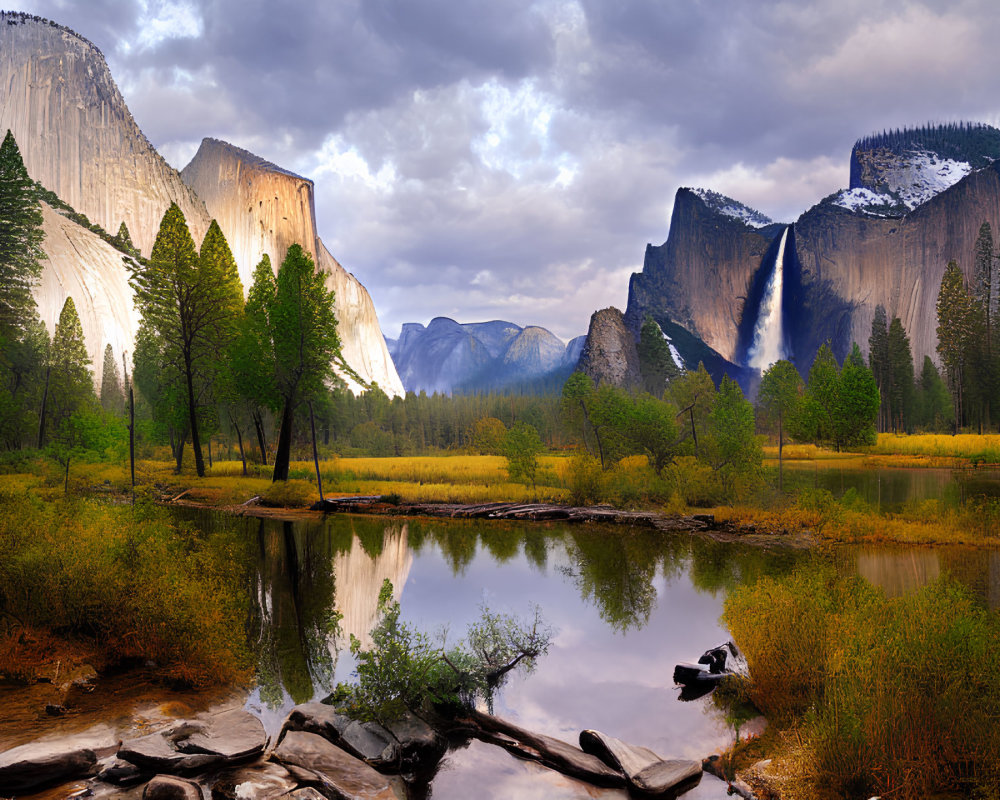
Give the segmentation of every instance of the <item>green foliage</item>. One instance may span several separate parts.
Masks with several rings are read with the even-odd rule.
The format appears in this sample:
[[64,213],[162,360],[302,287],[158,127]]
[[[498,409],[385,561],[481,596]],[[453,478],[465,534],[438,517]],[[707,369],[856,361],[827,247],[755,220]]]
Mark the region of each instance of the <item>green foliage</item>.
[[669,382],[682,372],[674,360],[668,342],[660,327],[651,316],[647,315],[640,330],[638,346],[639,365],[643,389],[650,394],[657,398],[662,396]]
[[537,457],[545,450],[537,431],[534,427],[523,422],[519,422],[506,432],[503,444],[504,455],[507,459],[507,470],[510,481],[535,488],[537,482],[539,466]]
[[297,244],[292,244],[278,272],[273,300],[268,314],[274,358],[275,383],[283,408],[273,480],[287,480],[296,404],[319,394],[334,377],[332,364],[340,352],[340,341],[337,331],[333,292],[326,288],[326,273],[315,270],[312,258]]
[[643,395],[635,400],[630,413],[622,420],[625,427],[622,435],[632,443],[630,450],[646,454],[654,470],[661,474],[675,456],[678,446],[679,430],[676,407],[672,404],[648,395]]
[[809,767],[803,771],[823,783],[811,786],[812,796],[849,797],[896,794],[902,797],[927,797],[958,790],[965,796],[998,791],[995,765],[1000,754],[1000,733],[992,721],[1000,711],[1000,688],[996,682],[1000,661],[995,642],[1000,632],[999,618],[978,604],[956,581],[946,579],[893,599],[859,578],[840,578],[829,569],[799,569],[788,578],[765,578],[732,591],[726,601],[724,620],[749,663],[751,700],[781,728],[794,727]]
[[398,719],[406,710],[417,711],[431,704],[441,708],[473,707],[479,698],[492,705],[493,697],[511,672],[517,669],[530,672],[538,658],[546,653],[554,632],[545,623],[537,606],[531,621],[526,623],[513,616],[493,612],[484,606],[480,619],[469,627],[466,641],[447,649],[443,638],[438,644],[402,620],[400,603],[393,599],[393,586],[387,578],[381,586],[378,601],[379,620],[371,632],[371,646],[366,648],[360,640],[351,635],[351,651],[357,661],[356,685],[339,687],[339,693],[353,717],[386,723]]
[[925,356],[917,388],[915,404],[915,425],[919,430],[942,433],[951,430],[954,418],[952,399],[947,387],[929,356]]
[[876,435],[875,426],[880,404],[879,392],[873,374],[866,364],[856,343],[840,371],[829,345],[824,344],[818,352],[809,374],[797,432],[797,438],[831,444],[839,451],[846,446],[874,444]]
[[[0,488],[0,623],[0,630],[12,630],[14,639],[24,631],[50,631],[91,642],[109,664],[131,659],[152,660],[171,677],[195,684],[222,684],[247,677],[250,662],[244,630],[249,610],[246,542],[238,522],[220,524],[210,534],[184,523],[153,506],[124,507],[83,500],[43,503],[33,496]],[[0,672],[4,672],[15,641],[9,639],[0,643]]]
[[203,241],[200,255],[196,250],[183,214],[173,202],[164,215],[148,262],[140,265],[133,262],[131,280],[146,335],[153,340],[161,374],[160,380],[170,388],[161,395],[169,396],[172,407],[181,398],[186,415],[186,432],[190,436],[198,475],[205,475],[200,434],[207,413],[213,408],[214,382],[220,372],[223,357],[236,333],[237,320],[242,307],[242,290],[233,257],[217,223],[213,220]]
[[469,436],[472,447],[479,453],[485,455],[503,455],[507,430],[502,421],[494,417],[481,417],[474,422]]
[[881,399],[878,422],[878,431],[883,432],[889,430],[890,423],[889,390],[891,371],[891,364],[889,352],[887,315],[884,307],[880,303],[875,310],[872,325],[872,330],[869,340],[869,365],[875,379]]
[[945,270],[936,305],[938,322],[937,333],[938,340],[937,351],[946,374],[954,405],[956,430],[960,426],[964,411],[963,403],[965,372],[972,341],[975,331],[975,312],[972,301],[965,288],[964,277],[956,261],[950,261]]
[[17,338],[30,321],[35,308],[31,290],[41,274],[41,261],[46,257],[42,249],[43,236],[41,207],[13,136],[9,129],[0,147],[0,286],[4,287],[0,295],[0,348],[7,341]]
[[103,363],[100,396],[100,402],[105,411],[114,414],[123,414],[125,410],[125,399],[120,372],[112,348],[109,343],[105,349]]
[[716,388],[703,363],[699,363],[698,369],[693,372],[687,372],[671,382],[669,389],[670,396],[684,420],[682,424],[686,430],[687,437],[683,452],[699,455],[699,439],[703,438],[710,414],[716,398]]
[[708,434],[705,443],[705,459],[719,475],[727,494],[733,496],[741,484],[752,479],[760,469],[762,457],[761,447],[755,436],[755,424],[753,407],[743,396],[742,391],[736,382],[724,376],[719,388],[718,395],[709,416]]
[[914,374],[912,353],[909,339],[900,319],[894,316],[889,328],[887,342],[888,364],[888,379],[887,387],[890,427],[893,432],[905,432],[912,429],[912,421],[914,401]]

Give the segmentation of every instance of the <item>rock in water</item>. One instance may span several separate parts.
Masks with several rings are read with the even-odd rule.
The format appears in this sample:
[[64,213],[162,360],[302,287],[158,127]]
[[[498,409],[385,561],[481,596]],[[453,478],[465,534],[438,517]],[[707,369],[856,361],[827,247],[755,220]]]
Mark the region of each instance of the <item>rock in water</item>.
[[18,795],[32,790],[91,773],[97,765],[97,757],[94,750],[71,739],[31,743],[0,753],[0,795]]
[[[245,290],[251,285],[253,270],[264,254],[269,254],[273,268],[277,270],[291,244],[298,243],[310,254],[318,268],[329,272],[327,287],[335,292],[336,312],[344,359],[364,380],[376,382],[390,397],[404,394],[403,387],[385,343],[372,300],[364,286],[340,265],[324,246],[317,231],[313,182],[267,161],[254,154],[223,141],[205,138],[193,160],[181,172],[182,179],[205,203],[211,216],[216,219],[230,246]],[[360,387],[348,374],[341,374],[355,392]]]
[[595,383],[604,383],[627,388],[640,384],[639,358],[635,339],[626,327],[622,312],[612,306],[596,312],[592,315],[588,333],[579,362],[578,369],[591,377]]
[[161,772],[188,774],[249,759],[261,754],[266,746],[266,734],[260,721],[251,714],[240,709],[205,716],[195,720],[180,722],[164,730],[125,743],[118,753],[119,757],[138,766]]
[[225,771],[219,775],[212,786],[212,800],[272,800],[286,796],[298,788],[298,784],[284,767],[274,763],[267,762]]
[[143,800],[202,800],[203,796],[200,788],[196,783],[173,776],[161,775],[153,778],[146,786],[143,792]]
[[343,797],[370,800],[398,800],[401,795],[397,793],[391,780],[322,737],[315,734],[291,730],[284,737],[274,752],[274,758],[283,763],[316,773]]
[[681,788],[689,788],[701,780],[702,766],[698,761],[666,759],[646,747],[632,745],[597,731],[586,730],[580,733],[580,745],[584,752],[595,756],[611,767],[624,773],[633,792],[648,797],[671,797]]

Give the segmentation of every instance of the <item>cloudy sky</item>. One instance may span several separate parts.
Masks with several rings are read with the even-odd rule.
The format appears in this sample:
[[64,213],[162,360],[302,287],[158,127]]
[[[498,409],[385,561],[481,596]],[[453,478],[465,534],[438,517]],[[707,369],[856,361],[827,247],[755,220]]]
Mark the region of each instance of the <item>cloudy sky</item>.
[[140,127],[173,165],[182,169],[206,135],[227,140],[315,180],[320,234],[331,250],[371,291],[386,334],[396,336],[402,323],[449,315],[461,321],[499,319],[546,326],[565,339],[585,332],[592,311],[613,304],[625,309],[629,273],[640,270],[645,244],[665,241],[674,193],[680,186],[704,186],[728,194],[779,220],[791,220],[817,200],[847,184],[850,145],[871,131],[930,121],[975,120],[997,124],[1000,111],[1000,14],[992,0],[936,2],[850,0],[761,3],[742,0],[73,0],[8,1],[8,8],[36,13],[67,25],[99,45]]

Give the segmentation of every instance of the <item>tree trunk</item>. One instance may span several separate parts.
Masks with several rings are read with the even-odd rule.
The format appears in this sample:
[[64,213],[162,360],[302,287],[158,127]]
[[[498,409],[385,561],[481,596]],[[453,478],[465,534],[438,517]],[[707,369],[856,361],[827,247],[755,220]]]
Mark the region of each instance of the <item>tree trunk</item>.
[[313,407],[311,401],[309,404],[310,420],[312,440],[312,446],[317,479],[318,490],[320,501],[324,499],[321,474],[319,464],[316,437],[316,432]]
[[201,448],[197,420],[192,369],[189,355],[185,353],[185,373],[187,389],[189,414],[189,425],[197,476],[205,477],[205,466]]
[[245,478],[247,475],[247,466],[240,426],[236,422],[231,416],[230,418],[237,436],[240,456],[242,464],[242,474]]
[[179,437],[174,455],[175,455],[176,464],[175,469],[175,474],[180,474],[182,467],[183,450],[187,435],[187,431],[184,431]]
[[266,447],[266,443],[262,420],[259,410],[254,410],[251,415],[253,420],[261,457],[261,462],[263,466],[267,467]]
[[294,402],[293,398],[286,398],[283,409],[275,458],[272,482],[288,480],[290,453],[294,412],[293,407]]
[[37,448],[40,449],[43,447],[44,441],[47,399],[51,366],[46,369],[44,386],[39,417]]

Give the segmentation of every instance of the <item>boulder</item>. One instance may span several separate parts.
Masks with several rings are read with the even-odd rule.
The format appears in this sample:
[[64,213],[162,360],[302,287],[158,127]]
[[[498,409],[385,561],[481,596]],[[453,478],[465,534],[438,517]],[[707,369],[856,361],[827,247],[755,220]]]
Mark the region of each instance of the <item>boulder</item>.
[[330,706],[322,703],[307,703],[295,707],[290,713],[283,727],[283,731],[303,731],[319,735],[381,771],[420,771],[436,764],[447,750],[447,740],[421,719],[410,713],[389,725],[387,729],[374,722],[363,723],[353,720]]
[[103,766],[96,776],[100,781],[122,787],[132,786],[147,781],[152,777],[152,773],[126,761],[115,759]]
[[303,787],[283,796],[281,800],[327,800],[323,794],[311,787]]
[[203,794],[200,787],[194,782],[170,775],[158,775],[147,784],[142,795],[143,800],[203,800]]
[[281,797],[286,797],[298,788],[299,783],[282,765],[271,762],[265,762],[227,770],[220,774],[212,786],[211,795],[212,800],[271,800]]
[[92,774],[97,764],[97,755],[92,747],[82,745],[77,739],[34,742],[17,747],[0,754],[0,796],[22,794],[44,786]]
[[267,740],[263,726],[258,719],[246,711],[236,709],[192,720],[179,722],[161,731],[125,743],[118,754],[120,758],[138,766],[161,772],[180,774],[191,774],[253,758],[263,753]]
[[348,798],[360,797],[366,800],[398,800],[402,795],[401,788],[398,794],[391,779],[381,774],[367,764],[351,755],[319,735],[301,731],[288,731],[272,755],[276,760],[315,773],[339,795]]
[[665,759],[647,747],[632,745],[595,730],[586,730],[580,733],[580,745],[583,751],[596,757],[609,766],[624,773],[631,791],[636,794],[652,797],[672,796],[682,787],[689,788],[700,781],[703,766],[698,761]]

